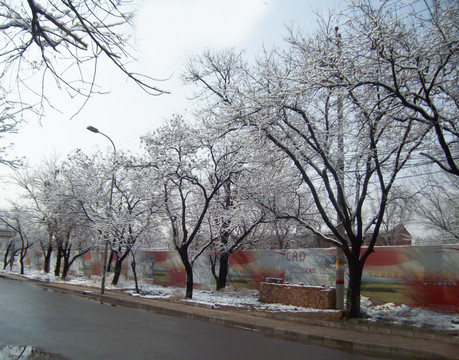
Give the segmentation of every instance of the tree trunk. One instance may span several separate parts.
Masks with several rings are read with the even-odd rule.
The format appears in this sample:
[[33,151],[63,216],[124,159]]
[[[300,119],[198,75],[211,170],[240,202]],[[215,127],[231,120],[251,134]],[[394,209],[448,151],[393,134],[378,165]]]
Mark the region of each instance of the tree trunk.
[[45,253],[44,254],[44,269],[45,273],[49,273],[50,271],[51,261],[51,257],[53,249],[52,245],[50,243]]
[[61,278],[64,282],[67,278],[70,267],[69,260],[68,256],[64,256],[64,262],[62,272]]
[[348,258],[349,275],[349,279],[347,295],[347,316],[350,318],[356,318],[361,317],[360,306],[361,280],[363,268],[363,262],[357,257],[352,256],[351,258]]
[[112,285],[118,285],[118,283],[121,273],[122,268],[122,264],[124,260],[129,255],[130,251],[129,247],[123,254],[122,256],[117,258],[115,262],[114,271],[114,276],[112,281]]
[[229,267],[229,260],[230,254],[227,252],[223,252],[220,254],[219,261],[219,273],[217,278],[216,279],[216,289],[217,291],[221,290],[225,288],[227,283],[227,278]]
[[193,271],[191,265],[190,265],[186,267],[186,291],[185,298],[188,299],[192,299],[193,293],[193,282],[194,284],[193,275]]
[[72,257],[71,256],[71,246],[69,249],[64,252],[64,262],[62,274],[62,280],[66,280],[68,275],[70,271],[70,269],[75,260],[84,255],[90,250],[88,249],[87,249],[78,253]]
[[15,252],[15,244],[13,241],[10,250],[10,256],[9,263],[10,271],[14,270],[13,269],[14,261],[16,253]]
[[57,277],[61,276],[60,275],[61,262],[63,254],[63,251],[61,246],[58,246],[58,250],[56,260],[56,262],[54,274]]
[[24,259],[26,254],[23,254],[22,251],[24,250],[21,250],[20,255],[20,260],[19,258],[20,266],[20,274],[23,275],[24,275]]
[[113,248],[110,252],[110,253],[107,263],[106,272],[110,272],[111,270],[111,266],[113,261],[114,253]]
[[189,261],[187,248],[178,248],[179,253],[186,272],[186,290],[185,299],[192,299],[193,293],[193,270],[190,261]]
[[120,277],[122,266],[122,262],[121,258],[120,258],[115,261],[114,272],[114,276],[112,281],[112,285],[117,285]]
[[17,253],[15,249],[15,245],[13,241],[12,246],[10,252],[10,261],[9,265],[10,267],[10,271],[13,271],[13,269],[15,257]]
[[21,273],[23,276],[24,272],[24,260],[27,255],[28,249],[33,245],[27,241],[25,244],[23,240],[22,242],[22,246],[20,252],[20,259]]
[[63,249],[62,253],[62,257],[64,261],[61,279],[65,281],[67,278],[68,274],[71,264],[70,260],[71,252],[71,247],[68,249]]
[[135,283],[136,292],[139,293],[140,293],[139,286],[138,287],[138,282],[136,270],[136,262],[134,257],[133,255],[133,259],[131,263],[131,267],[133,272]]
[[4,263],[3,270],[5,270],[9,263],[8,259],[9,255],[10,250],[11,252],[12,242],[9,242],[7,246],[6,250],[4,254]]

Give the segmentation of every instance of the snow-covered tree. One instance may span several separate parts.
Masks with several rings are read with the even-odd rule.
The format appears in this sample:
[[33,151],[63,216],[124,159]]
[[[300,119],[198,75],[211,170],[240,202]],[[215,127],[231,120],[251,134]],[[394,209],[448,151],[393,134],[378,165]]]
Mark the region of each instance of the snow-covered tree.
[[459,183],[454,175],[435,172],[423,174],[419,174],[410,188],[410,193],[414,198],[409,204],[411,210],[416,217],[414,221],[420,228],[425,235],[422,237],[430,243],[459,243]]
[[[50,183],[48,178],[49,174],[45,171],[41,172],[35,172],[31,169],[23,169],[15,173],[15,181],[18,186],[25,190],[24,198],[30,201],[31,205],[29,208],[36,212],[35,218],[45,226],[48,236],[41,241],[40,244],[43,251],[44,261],[44,271],[48,273],[50,272],[51,260],[52,253],[55,248],[54,238],[57,227],[55,218],[48,210],[48,203],[50,200],[45,193],[45,185]],[[53,169],[55,164],[52,162],[43,166],[43,169]]]
[[[381,225],[380,231],[376,245],[383,246],[403,245],[399,242],[405,240],[404,237],[409,236],[407,233],[402,234],[402,231],[407,231],[405,227],[411,220],[413,211],[412,212],[413,194],[405,186],[395,185],[392,190],[387,201],[385,212]],[[373,202],[373,208],[380,202],[380,198]],[[399,177],[403,180],[403,174]],[[379,193],[374,195],[378,197]]]
[[19,113],[18,105],[8,99],[7,93],[3,93],[0,97],[0,164],[15,168],[21,164],[20,159],[13,157],[9,154],[12,144],[4,143],[7,134],[12,134],[17,133],[21,124],[23,120]]
[[[25,113],[40,117],[48,109],[59,107],[62,103],[62,97],[58,98],[52,95],[57,91],[78,107],[74,110],[75,114],[86,104],[91,96],[105,92],[97,83],[98,70],[110,65],[149,94],[159,95],[165,92],[156,86],[156,80],[147,75],[136,72],[132,66],[135,57],[134,48],[129,40],[132,30],[132,19],[136,9],[133,3],[127,0],[91,0],[87,1],[35,0],[0,0],[0,87],[2,91],[0,98],[0,164],[19,165],[19,160],[8,156],[10,144],[4,143],[4,134],[17,131]],[[74,103],[79,96],[82,102]]]
[[88,220],[92,223],[95,230],[101,233],[108,233],[110,214],[110,203],[112,178],[117,169],[117,165],[112,154],[106,155],[99,152],[88,155],[77,149],[69,155],[63,165],[63,175],[71,190],[74,197],[80,204]]
[[[216,280],[216,289],[220,290],[226,287],[230,257],[237,249],[252,247],[260,240],[260,234],[257,230],[261,225],[268,221],[268,210],[259,203],[259,193],[262,192],[267,183],[265,166],[269,166],[269,162],[266,158],[265,153],[262,149],[262,138],[259,142],[249,133],[228,131],[222,135],[218,128],[213,127],[214,123],[210,117],[205,120],[205,128],[218,140],[215,144],[215,152],[225,154],[221,162],[221,166],[234,169],[227,182],[220,188],[211,204],[202,232],[206,237],[214,240],[209,250],[212,250],[211,258],[212,272]],[[239,166],[240,170],[236,170]]]
[[[40,96],[41,107],[53,102],[47,91],[54,86],[65,91],[71,96],[80,95],[86,98],[90,97],[93,93],[100,92],[95,85],[97,70],[102,60],[106,59],[128,77],[149,93],[157,95],[163,92],[155,86],[153,79],[129,70],[128,63],[134,59],[132,45],[128,42],[131,31],[133,14],[136,9],[131,2],[122,0],[110,1],[69,1],[51,0],[47,1],[27,0],[1,0],[0,5],[0,40],[2,44],[0,54],[0,62],[3,66],[0,75],[1,87],[7,90],[15,90],[21,102],[27,101],[30,96]],[[43,82],[37,86],[32,86],[35,80]]]
[[65,280],[72,264],[76,259],[92,249],[93,245],[92,237],[88,235],[87,228],[88,220],[83,211],[80,202],[74,197],[70,184],[64,175],[62,166],[56,162],[49,162],[47,165],[33,172],[23,172],[17,176],[18,184],[26,190],[27,195],[34,205],[48,232],[48,247],[45,256],[45,270],[49,268],[50,255],[52,250],[56,250],[56,263],[54,272],[55,276],[61,276]]
[[[156,213],[158,212],[158,205],[157,192],[155,188],[155,184],[150,181],[148,168],[131,166],[140,162],[139,161],[120,154],[117,161],[119,162],[120,166],[116,174],[115,188],[116,194],[112,214],[112,226],[113,238],[117,241],[112,245],[112,250],[116,256],[114,271],[113,285],[117,284],[120,276],[122,263],[126,258],[135,249],[136,244],[139,239],[157,225]],[[135,258],[132,263],[135,264]]]
[[304,184],[296,169],[285,155],[275,150],[272,143],[268,143],[260,150],[269,154],[265,159],[262,170],[263,184],[254,195],[258,204],[268,211],[269,215],[268,220],[263,226],[263,236],[266,240],[259,243],[258,248],[280,249],[308,247],[314,247],[314,236],[309,232],[305,230],[305,224],[316,227],[320,222],[318,212],[308,189]]
[[458,110],[459,96],[457,84],[459,77],[459,25],[458,21],[459,3],[453,0],[413,1],[398,0],[376,3],[369,1],[353,1],[341,21],[346,24],[342,29],[342,44],[348,43],[345,58],[352,66],[339,66],[341,84],[348,86],[360,91],[377,91],[379,96],[378,101],[375,105],[389,103],[405,110],[392,119],[402,122],[409,120],[431,127],[431,143],[425,142],[421,153],[448,173],[459,176],[458,160],[459,148]]
[[193,284],[193,265],[196,259],[215,241],[209,233],[204,231],[204,224],[208,220],[209,210],[217,200],[217,195],[234,175],[242,171],[244,163],[229,163],[225,160],[234,153],[235,149],[220,146],[220,138],[216,138],[203,127],[192,126],[180,116],[176,116],[154,133],[143,138],[146,150],[150,153],[150,167],[156,174],[162,195],[162,201],[164,212],[172,232],[172,241],[182,260],[186,273],[186,298],[192,298]]
[[[33,228],[26,209],[15,206],[11,210],[0,213],[0,223],[2,223],[8,228],[14,231],[14,238],[9,241],[5,255],[4,270],[8,264],[8,254],[9,256],[9,263],[12,268],[16,254],[19,254],[20,274],[24,274],[24,260],[27,254],[28,250],[32,247],[33,243],[31,240]],[[19,246],[15,246],[16,241]]]
[[[87,155],[78,150],[72,154],[67,163],[65,169],[66,177],[73,190],[73,195],[78,201],[90,223],[90,227],[110,243],[111,259],[108,265],[108,271],[111,271],[111,263],[114,262],[114,275],[112,283],[116,285],[120,277],[123,263],[136,246],[138,239],[149,232],[156,225],[154,215],[157,210],[154,185],[150,180],[148,168],[137,166],[139,160],[121,152],[117,152],[115,161],[99,153]],[[111,187],[113,178],[113,190]]]
[[[315,204],[322,221],[320,225],[303,222],[304,227],[340,248],[347,258],[350,277],[348,291],[348,312],[351,317],[360,316],[360,288],[363,265],[372,252],[383,220],[388,198],[396,177],[410,156],[419,146],[430,129],[429,125],[414,120],[411,111],[399,106],[396,100],[381,101],[381,92],[378,87],[357,87],[347,83],[346,74],[364,66],[364,58],[355,58],[352,39],[343,38],[339,29],[330,22],[324,22],[319,31],[313,36],[306,38],[292,32],[286,49],[264,53],[253,67],[246,66],[240,55],[229,52],[218,54],[205,54],[190,64],[188,79],[201,85],[207,103],[219,116],[219,121],[229,127],[252,127],[261,133],[292,161]],[[371,233],[368,249],[362,250],[364,239]],[[372,213],[371,208],[376,198],[375,193],[379,194],[379,202]],[[405,121],[393,121],[403,117]]]

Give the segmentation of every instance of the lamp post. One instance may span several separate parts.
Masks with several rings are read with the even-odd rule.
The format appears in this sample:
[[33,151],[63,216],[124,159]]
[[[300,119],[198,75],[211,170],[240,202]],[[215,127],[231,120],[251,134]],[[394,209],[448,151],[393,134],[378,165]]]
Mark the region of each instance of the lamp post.
[[[101,294],[104,294],[106,274],[107,262],[107,256],[109,240],[106,236],[105,243],[104,255],[103,264],[102,274],[101,289]],[[103,135],[105,137],[110,141],[113,147],[113,161],[115,165],[116,153],[116,148],[114,143],[111,138],[107,135],[101,132],[96,128],[92,126],[88,126],[86,129],[94,133]],[[110,212],[111,214],[112,205],[113,193],[115,173],[115,168],[112,173],[111,184],[109,203]]]

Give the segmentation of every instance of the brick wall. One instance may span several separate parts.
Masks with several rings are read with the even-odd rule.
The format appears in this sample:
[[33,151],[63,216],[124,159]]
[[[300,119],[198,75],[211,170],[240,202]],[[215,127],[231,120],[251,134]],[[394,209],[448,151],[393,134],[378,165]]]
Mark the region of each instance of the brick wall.
[[321,309],[336,309],[336,288],[329,288],[313,286],[307,286],[291,284],[261,283],[259,295],[259,301],[266,303],[277,303],[302,307]]

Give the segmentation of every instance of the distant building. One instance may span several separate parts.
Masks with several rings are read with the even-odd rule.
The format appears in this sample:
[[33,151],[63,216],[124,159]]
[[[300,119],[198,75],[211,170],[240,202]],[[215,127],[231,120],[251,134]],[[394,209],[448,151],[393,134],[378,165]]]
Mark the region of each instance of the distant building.
[[412,246],[412,237],[404,225],[400,224],[390,231],[386,233],[380,233],[377,240],[376,245],[383,246]]
[[14,231],[10,229],[0,229],[0,240],[5,240],[10,238],[14,236]]

